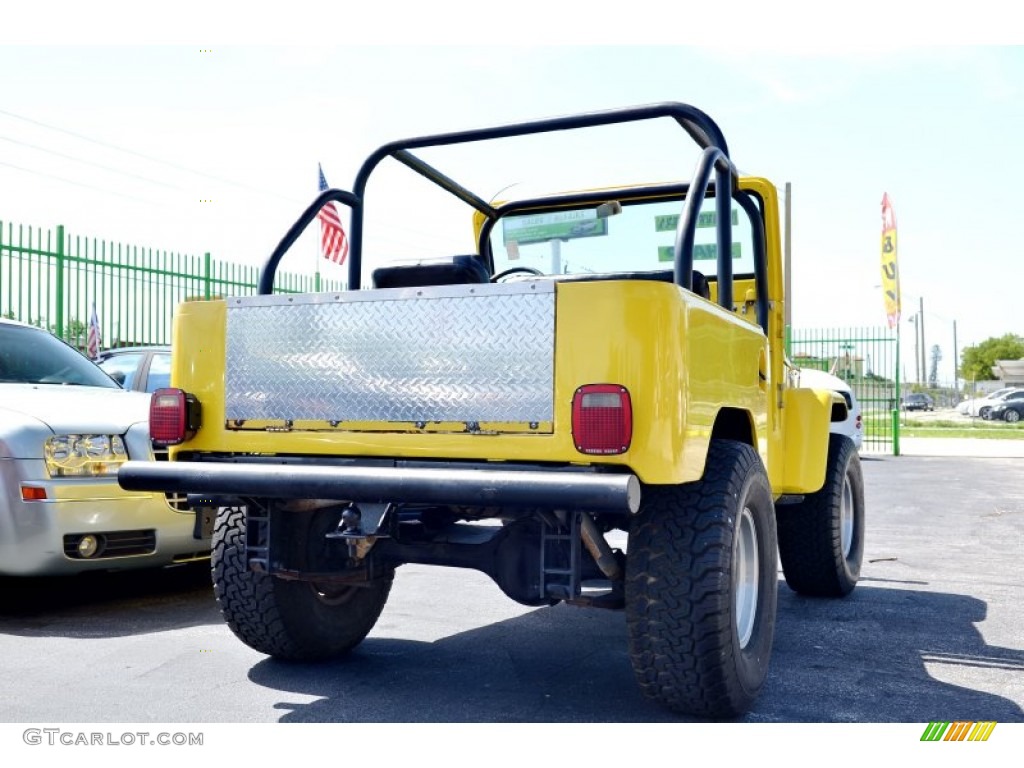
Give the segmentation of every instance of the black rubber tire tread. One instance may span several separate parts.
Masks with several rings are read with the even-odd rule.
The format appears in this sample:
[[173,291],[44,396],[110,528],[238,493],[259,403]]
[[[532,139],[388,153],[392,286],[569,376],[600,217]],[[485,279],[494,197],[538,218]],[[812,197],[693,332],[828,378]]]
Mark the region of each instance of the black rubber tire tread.
[[232,632],[249,647],[278,659],[296,661],[319,661],[343,655],[359,644],[374,626],[387,600],[393,580],[393,572],[367,585],[347,587],[331,600],[323,600],[309,582],[282,579],[250,570],[247,566],[245,546],[245,512],[243,508],[223,508],[218,511],[213,537],[212,566],[214,593],[224,618]]
[[[786,582],[792,590],[802,595],[818,597],[841,597],[850,593],[858,583],[864,548],[865,511],[863,475],[858,451],[852,440],[844,435],[832,434],[829,441],[825,483],[820,491],[805,496],[803,502],[777,506],[777,512],[780,558]],[[847,477],[851,485],[854,517],[852,540],[849,557],[843,555],[841,535],[841,507],[844,484]]]
[[[709,449],[704,476],[700,482],[677,486],[646,486],[643,491],[641,507],[629,532],[625,594],[630,659],[642,694],[676,712],[708,718],[733,718],[747,711],[759,693],[767,675],[775,624],[778,581],[777,542],[772,494],[764,467],[753,447],[736,441],[713,440]],[[734,549],[738,517],[744,506],[751,509],[757,531],[759,563],[759,585],[757,615],[752,636],[744,649],[740,647],[734,612]]]

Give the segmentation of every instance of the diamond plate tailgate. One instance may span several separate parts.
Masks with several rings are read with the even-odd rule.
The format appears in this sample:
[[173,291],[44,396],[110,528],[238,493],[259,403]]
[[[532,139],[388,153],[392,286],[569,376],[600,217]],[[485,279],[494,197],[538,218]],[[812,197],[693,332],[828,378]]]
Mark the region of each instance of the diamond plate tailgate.
[[332,427],[345,422],[349,428],[379,429],[400,422],[510,425],[528,423],[547,432],[553,418],[554,332],[555,296],[553,283],[440,286],[289,296],[260,296],[229,299],[227,311],[225,398],[227,423],[233,428],[245,428],[245,422],[326,422]]

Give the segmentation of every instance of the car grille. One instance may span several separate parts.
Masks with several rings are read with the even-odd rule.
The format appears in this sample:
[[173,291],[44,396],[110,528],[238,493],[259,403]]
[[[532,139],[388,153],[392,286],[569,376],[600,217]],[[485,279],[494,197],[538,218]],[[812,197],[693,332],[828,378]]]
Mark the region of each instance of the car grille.
[[[187,503],[187,496],[183,493],[172,492],[164,494],[169,506],[179,512],[190,512],[191,510]],[[153,446],[154,460],[159,461],[165,461],[169,460],[169,453],[166,447]]]
[[[95,560],[152,554],[156,548],[156,532],[153,528],[147,530],[100,532],[84,534],[69,534],[64,536],[63,543],[65,557],[76,560]],[[94,536],[98,543],[95,554],[85,558],[79,551],[79,545],[85,536]]]

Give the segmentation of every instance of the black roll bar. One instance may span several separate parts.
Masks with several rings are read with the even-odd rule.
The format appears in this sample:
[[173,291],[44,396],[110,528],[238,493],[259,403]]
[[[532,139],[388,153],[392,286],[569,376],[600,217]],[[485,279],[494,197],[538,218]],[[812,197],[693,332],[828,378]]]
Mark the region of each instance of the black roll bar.
[[692,180],[677,227],[674,254],[675,283],[692,291],[693,254],[699,211],[710,186],[710,177],[714,170],[716,178],[715,184],[717,252],[717,279],[718,303],[731,311],[733,307],[732,282],[732,269],[731,194],[734,171],[727,157],[717,147],[709,147],[704,150]]
[[753,241],[756,299],[756,309],[757,321],[767,337],[769,335],[768,318],[769,309],[767,255],[764,227],[761,211],[752,199],[749,193],[742,191],[733,196],[747,215],[751,224]]
[[261,271],[258,283],[258,295],[270,295],[273,291],[273,285],[277,267],[281,259],[303,232],[308,225],[316,218],[321,208],[327,203],[337,201],[345,204],[354,210],[362,204],[357,197],[350,192],[334,189],[328,189],[321,193],[290,228],[271,254]]
[[[735,170],[729,161],[726,140],[719,127],[710,116],[695,107],[678,102],[664,102],[652,104],[536,120],[486,128],[445,133],[390,142],[380,147],[367,158],[357,173],[352,192],[329,190],[321,194],[292,227],[267,259],[260,276],[259,289],[260,294],[272,292],[277,267],[283,255],[315,217],[320,206],[329,201],[343,202],[351,208],[349,239],[349,290],[358,290],[361,286],[362,252],[365,190],[371,173],[384,158],[392,157],[420,173],[491,217],[496,212],[479,197],[411,154],[410,150],[428,147],[434,147],[641,121],[664,117],[673,118],[703,150],[717,148],[713,161],[722,180],[735,175]],[[719,189],[731,189],[730,183],[720,181]]]

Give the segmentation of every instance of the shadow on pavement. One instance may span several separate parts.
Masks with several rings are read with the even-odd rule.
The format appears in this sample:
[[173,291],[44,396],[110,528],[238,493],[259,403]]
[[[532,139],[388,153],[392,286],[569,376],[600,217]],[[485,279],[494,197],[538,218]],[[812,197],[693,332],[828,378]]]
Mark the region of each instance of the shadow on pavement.
[[[561,605],[429,643],[370,637],[345,660],[327,664],[288,664],[268,659],[255,664],[250,673],[251,681],[286,694],[278,705],[284,722],[692,722],[643,699],[634,682],[626,650],[624,615]],[[1009,678],[1016,678],[1016,694],[1024,687],[1024,651],[987,646],[972,624],[985,618],[985,603],[967,596],[861,585],[847,600],[832,601],[802,598],[780,584],[778,624],[771,670],[765,689],[744,722],[922,722],[959,719],[1022,722],[1022,710],[1016,702],[991,692]],[[287,693],[320,697],[308,705],[289,702]]]
[[31,637],[116,637],[214,623],[219,624],[223,622],[213,595],[209,561],[159,569],[81,574],[74,576],[35,578],[0,577],[0,634]]

